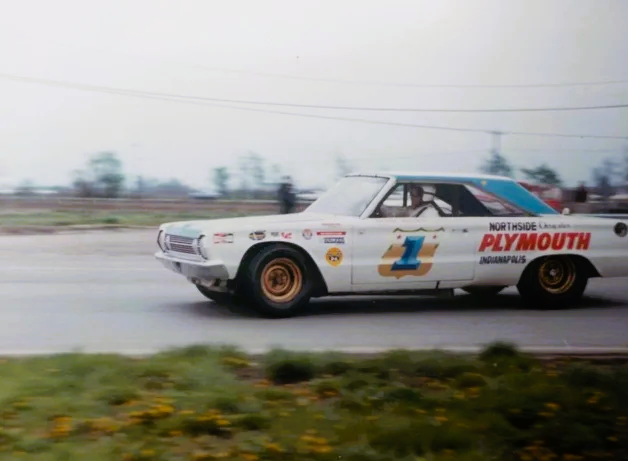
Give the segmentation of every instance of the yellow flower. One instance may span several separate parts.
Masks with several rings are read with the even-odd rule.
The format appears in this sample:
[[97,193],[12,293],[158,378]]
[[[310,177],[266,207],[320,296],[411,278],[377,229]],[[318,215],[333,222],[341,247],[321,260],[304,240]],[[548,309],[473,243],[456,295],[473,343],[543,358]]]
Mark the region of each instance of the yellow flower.
[[268,451],[277,453],[282,451],[281,447],[278,444],[274,443],[267,443],[265,447]]
[[555,403],[551,403],[551,402],[545,404],[545,407],[552,411],[557,411],[560,407],[561,406]]
[[218,419],[216,422],[217,425],[220,426],[226,426],[230,425],[230,422],[228,420],[224,419]]
[[448,418],[444,416],[437,416],[436,415],[435,420],[442,423],[448,421]]
[[249,453],[244,453],[240,455],[243,458],[247,461],[256,461],[260,458],[257,455]]
[[156,455],[155,454],[155,451],[151,449],[145,449],[140,451],[141,456],[147,457]]
[[328,453],[332,451],[332,449],[330,446],[326,445],[321,445],[319,446],[311,447],[310,450],[316,453]]

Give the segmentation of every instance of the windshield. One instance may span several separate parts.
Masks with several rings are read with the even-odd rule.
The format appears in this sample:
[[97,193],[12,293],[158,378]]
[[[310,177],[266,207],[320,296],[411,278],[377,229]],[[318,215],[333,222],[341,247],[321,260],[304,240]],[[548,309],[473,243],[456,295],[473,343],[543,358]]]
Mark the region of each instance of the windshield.
[[322,195],[305,210],[311,212],[359,217],[374,198],[388,181],[388,178],[374,177],[349,176],[340,180],[337,184]]

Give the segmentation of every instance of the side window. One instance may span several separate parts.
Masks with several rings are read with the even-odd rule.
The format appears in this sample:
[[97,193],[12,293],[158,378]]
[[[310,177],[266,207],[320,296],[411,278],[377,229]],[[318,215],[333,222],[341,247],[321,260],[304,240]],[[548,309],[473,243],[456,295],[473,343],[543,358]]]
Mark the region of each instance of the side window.
[[470,185],[465,185],[466,189],[494,216],[521,216],[526,214],[523,211],[505,202],[490,194]]
[[437,185],[415,182],[412,183],[398,184],[380,205],[372,217],[414,217],[418,218],[425,217],[452,216],[453,210],[450,199],[443,188],[449,186],[441,184]]
[[397,184],[389,196],[383,201],[382,206],[389,208],[403,207],[407,202],[404,201],[404,184]]

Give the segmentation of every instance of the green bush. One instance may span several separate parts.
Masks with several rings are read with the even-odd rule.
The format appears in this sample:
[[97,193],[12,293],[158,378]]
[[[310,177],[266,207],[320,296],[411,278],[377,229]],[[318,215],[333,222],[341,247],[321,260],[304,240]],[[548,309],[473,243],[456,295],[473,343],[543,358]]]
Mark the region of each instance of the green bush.
[[267,369],[267,373],[268,377],[273,383],[281,385],[287,384],[291,384],[308,381],[314,378],[316,372],[314,364],[308,358],[294,358],[292,359],[288,359],[271,364]]

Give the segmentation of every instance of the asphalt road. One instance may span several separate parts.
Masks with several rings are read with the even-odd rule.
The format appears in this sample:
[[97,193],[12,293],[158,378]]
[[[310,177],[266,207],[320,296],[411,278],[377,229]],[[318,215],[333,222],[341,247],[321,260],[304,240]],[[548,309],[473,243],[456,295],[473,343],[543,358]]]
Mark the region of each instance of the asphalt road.
[[449,299],[426,297],[330,298],[313,301],[307,312],[297,318],[278,320],[262,319],[247,311],[234,313],[208,301],[181,277],[162,268],[153,257],[155,232],[145,231],[115,231],[33,236],[0,236],[0,354],[17,353],[22,354],[69,351],[145,353],[168,347],[202,343],[234,344],[252,351],[280,345],[295,350],[340,348],[356,350],[375,348],[419,348],[428,347],[455,348],[476,347],[498,339],[514,341],[522,346],[563,348],[628,346],[628,279],[594,280],[590,285],[582,308],[549,312],[522,309],[515,291],[510,289],[489,305],[475,303],[464,293]]

